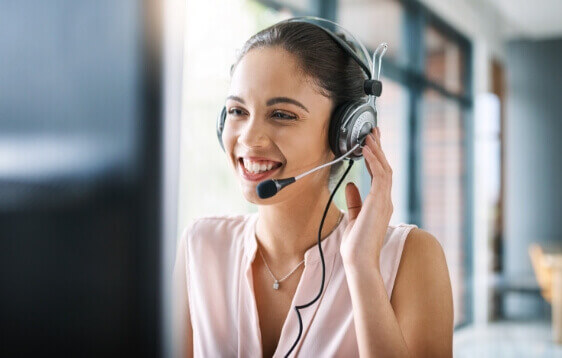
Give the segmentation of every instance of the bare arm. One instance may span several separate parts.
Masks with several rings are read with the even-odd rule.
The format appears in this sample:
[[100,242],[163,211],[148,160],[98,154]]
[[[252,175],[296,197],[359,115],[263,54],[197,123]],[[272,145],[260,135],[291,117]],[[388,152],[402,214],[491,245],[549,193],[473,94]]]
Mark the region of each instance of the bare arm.
[[429,233],[421,229],[413,229],[406,240],[391,299],[392,305],[412,356],[417,357],[453,357],[453,341],[454,315],[452,293],[449,273],[443,249],[437,239]]
[[178,351],[181,357],[193,357],[193,336],[189,308],[187,290],[186,267],[185,257],[186,249],[186,234],[184,233],[180,239],[177,250],[173,276],[174,288],[174,301],[173,313],[175,341],[177,345]]
[[405,244],[392,295],[392,301],[388,298],[378,264],[346,265],[346,272],[352,300],[355,324],[360,353],[362,357],[452,357],[453,311],[452,295],[449,276],[443,251],[438,241],[430,234],[420,229],[411,229]]

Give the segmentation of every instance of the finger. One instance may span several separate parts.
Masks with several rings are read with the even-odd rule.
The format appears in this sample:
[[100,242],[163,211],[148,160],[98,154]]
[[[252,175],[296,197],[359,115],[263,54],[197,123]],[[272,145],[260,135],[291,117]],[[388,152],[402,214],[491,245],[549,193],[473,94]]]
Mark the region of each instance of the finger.
[[391,168],[382,149],[380,142],[380,138],[377,138],[377,135],[371,134],[369,134],[367,140],[367,144],[373,153],[380,163],[381,167],[385,169],[388,172]]
[[380,127],[376,127],[376,134],[375,138],[378,144],[380,150],[381,156],[381,162],[385,170],[391,170],[391,167],[387,160],[386,155],[382,147],[381,136],[381,132]]
[[381,175],[384,171],[381,164],[379,160],[376,156],[371,148],[366,146],[364,149],[364,154],[366,161],[368,167],[372,177]]
[[358,189],[354,183],[350,182],[346,186],[345,193],[346,197],[346,201],[348,209],[349,217],[350,220],[356,219],[361,209],[362,205],[361,197]]
[[376,159],[376,158],[371,150],[367,145],[363,149],[363,154],[365,161],[366,166],[368,171],[371,178],[372,179],[375,174],[373,170],[373,163]]
[[367,150],[368,152],[369,150],[368,146],[365,145],[362,149],[362,154],[365,160],[366,167],[371,178],[373,174],[372,173],[369,164],[368,166],[368,161],[365,154]]

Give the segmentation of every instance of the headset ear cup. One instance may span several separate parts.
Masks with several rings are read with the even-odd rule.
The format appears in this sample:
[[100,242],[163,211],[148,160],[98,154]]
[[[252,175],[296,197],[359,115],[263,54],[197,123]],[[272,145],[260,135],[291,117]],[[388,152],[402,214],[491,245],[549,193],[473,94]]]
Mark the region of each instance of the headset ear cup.
[[[334,123],[330,133],[330,144],[332,148],[336,147],[336,157],[343,155],[352,149],[358,142],[358,138],[364,138],[372,128],[376,127],[376,110],[367,102],[363,100],[358,100],[347,103],[338,109],[334,114]],[[351,159],[360,159],[362,156],[362,149],[358,148],[347,157]]]
[[[351,117],[346,126],[345,138],[343,140],[346,144],[346,151],[350,150],[360,142],[360,138],[365,138],[376,125],[376,110],[371,105],[364,103],[357,103],[357,105],[353,108],[352,113],[348,113]],[[362,148],[360,147],[349,155],[349,158],[359,160],[362,156]]]
[[224,146],[222,139],[222,135],[226,118],[226,106],[223,106],[217,118],[216,128],[217,136],[220,145],[223,151],[225,151]]
[[330,123],[329,134],[329,140],[330,148],[337,158],[342,155],[339,146],[339,139],[341,135],[341,127],[344,122],[344,117],[349,107],[350,103],[344,103],[336,108],[333,113]]

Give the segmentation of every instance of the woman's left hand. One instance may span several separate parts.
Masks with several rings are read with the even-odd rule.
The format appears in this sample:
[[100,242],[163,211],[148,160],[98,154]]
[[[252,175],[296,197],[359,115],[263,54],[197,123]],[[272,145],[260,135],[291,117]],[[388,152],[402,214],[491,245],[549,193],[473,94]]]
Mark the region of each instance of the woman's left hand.
[[351,182],[346,185],[346,200],[348,209],[349,223],[345,230],[340,248],[340,252],[345,266],[372,265],[378,270],[380,262],[380,253],[385,237],[387,229],[393,210],[393,206],[391,198],[392,176],[392,170],[381,147],[380,140],[380,130],[377,126],[368,136],[362,151],[371,179],[371,188],[363,204],[358,188]]

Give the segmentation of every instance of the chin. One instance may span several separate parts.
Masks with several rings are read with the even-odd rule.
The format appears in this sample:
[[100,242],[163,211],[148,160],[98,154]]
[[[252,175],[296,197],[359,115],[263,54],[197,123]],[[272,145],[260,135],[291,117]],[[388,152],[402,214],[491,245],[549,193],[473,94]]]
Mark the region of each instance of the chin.
[[239,185],[242,193],[246,201],[251,202],[249,203],[257,204],[261,200],[257,194],[256,190],[256,186],[252,186],[247,184],[248,183],[240,183]]

